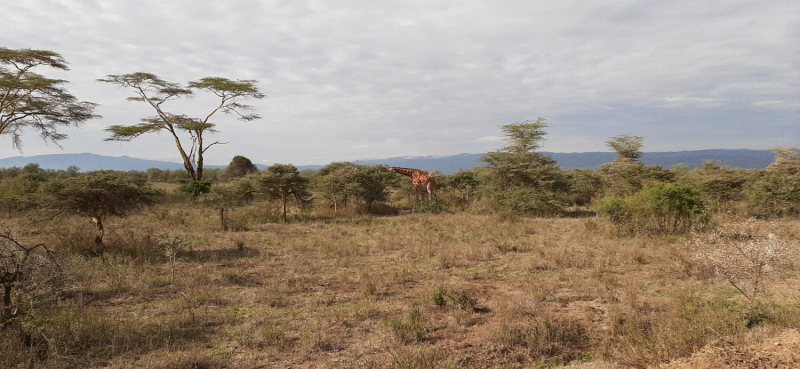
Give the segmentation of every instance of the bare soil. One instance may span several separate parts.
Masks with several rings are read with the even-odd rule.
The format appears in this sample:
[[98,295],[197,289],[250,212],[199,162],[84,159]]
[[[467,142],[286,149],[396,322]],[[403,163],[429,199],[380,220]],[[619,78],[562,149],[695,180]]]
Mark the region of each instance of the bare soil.
[[688,358],[679,359],[659,367],[665,369],[705,369],[738,368],[766,369],[771,368],[800,368],[800,332],[796,329],[789,329],[774,337],[758,342],[745,345],[739,345],[723,340],[708,346]]

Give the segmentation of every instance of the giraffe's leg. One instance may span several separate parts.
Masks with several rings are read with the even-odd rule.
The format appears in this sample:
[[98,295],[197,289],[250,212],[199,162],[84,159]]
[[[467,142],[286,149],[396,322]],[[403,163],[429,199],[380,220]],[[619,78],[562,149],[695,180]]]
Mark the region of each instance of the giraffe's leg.
[[430,201],[436,201],[437,199],[435,195],[435,190],[432,183],[428,183],[426,187],[427,189],[429,200]]

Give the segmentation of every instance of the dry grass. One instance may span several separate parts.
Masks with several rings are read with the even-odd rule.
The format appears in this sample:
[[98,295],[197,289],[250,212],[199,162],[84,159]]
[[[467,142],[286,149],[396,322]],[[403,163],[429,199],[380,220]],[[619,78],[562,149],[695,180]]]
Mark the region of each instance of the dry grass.
[[[169,203],[127,219],[108,221],[109,235],[103,258],[88,256],[92,229],[87,219],[70,218],[19,229],[25,239],[45,242],[60,251],[70,283],[58,306],[37,312],[22,328],[3,330],[0,367],[26,366],[53,368],[109,367],[114,368],[385,368],[517,368],[558,366],[567,363],[576,368],[646,367],[691,354],[708,342],[721,338],[747,340],[774,333],[780,327],[800,327],[800,317],[795,308],[800,291],[796,266],[788,268],[780,282],[771,283],[758,310],[760,324],[748,329],[747,303],[735,289],[713,279],[693,260],[696,250],[683,238],[616,238],[607,223],[599,219],[531,219],[505,215],[421,214],[381,217],[352,214],[351,218],[276,225],[272,209],[253,206],[231,212],[232,217],[241,216],[248,230],[222,233],[214,211]],[[159,235],[185,236],[186,246],[178,255],[172,282],[170,261],[158,247]],[[796,241],[800,231],[800,221],[786,219],[778,225],[784,235]]]

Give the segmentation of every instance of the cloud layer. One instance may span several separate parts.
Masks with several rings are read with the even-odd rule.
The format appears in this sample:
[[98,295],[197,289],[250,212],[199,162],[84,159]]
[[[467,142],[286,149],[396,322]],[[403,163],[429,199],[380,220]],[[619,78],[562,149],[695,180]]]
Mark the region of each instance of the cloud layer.
[[[263,163],[321,164],[335,161],[410,155],[442,155],[492,150],[502,146],[498,125],[544,117],[550,125],[545,150],[560,152],[601,151],[607,137],[627,133],[645,136],[645,151],[667,151],[713,148],[763,148],[798,144],[800,101],[800,4],[796,1],[570,1],[548,2],[510,1],[418,1],[230,1],[136,1],[25,1],[6,6],[0,46],[58,51],[71,63],[72,71],[57,76],[70,80],[69,90],[82,99],[100,103],[101,119],[69,132],[71,138],[63,143],[64,150],[175,161],[178,155],[165,135],[144,136],[130,143],[103,142],[107,125],[133,123],[153,113],[143,105],[126,101],[127,92],[93,81],[106,75],[145,71],[178,83],[210,76],[257,80],[267,99],[253,102],[263,120],[244,124],[227,115],[218,119],[220,131],[214,138],[230,144],[217,146],[208,152],[208,162],[224,165],[235,154]],[[202,114],[214,101],[200,95],[194,100],[173,105],[177,113]],[[31,134],[24,137],[25,155],[60,152]],[[0,143],[0,156],[16,155],[7,144]]]

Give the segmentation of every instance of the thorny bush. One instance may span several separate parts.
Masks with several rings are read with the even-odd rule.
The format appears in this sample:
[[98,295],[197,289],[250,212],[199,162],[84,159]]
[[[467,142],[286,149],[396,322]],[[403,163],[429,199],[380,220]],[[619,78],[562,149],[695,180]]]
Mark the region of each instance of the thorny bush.
[[43,244],[38,244],[34,246],[25,246],[13,236],[10,231],[6,229],[0,235],[0,283],[3,287],[3,302],[0,311],[0,327],[4,327],[18,317],[26,315],[36,308],[56,299],[58,289],[62,286],[60,268],[54,257],[54,253]]
[[767,280],[788,266],[791,254],[795,249],[788,240],[775,234],[776,228],[774,223],[770,224],[767,232],[760,231],[755,220],[751,219],[743,222],[721,226],[717,232],[701,235],[695,235],[691,242],[696,246],[697,250],[695,257],[703,266],[712,270],[717,277],[728,282],[742,294],[751,304],[756,302],[759,294],[763,292]]

